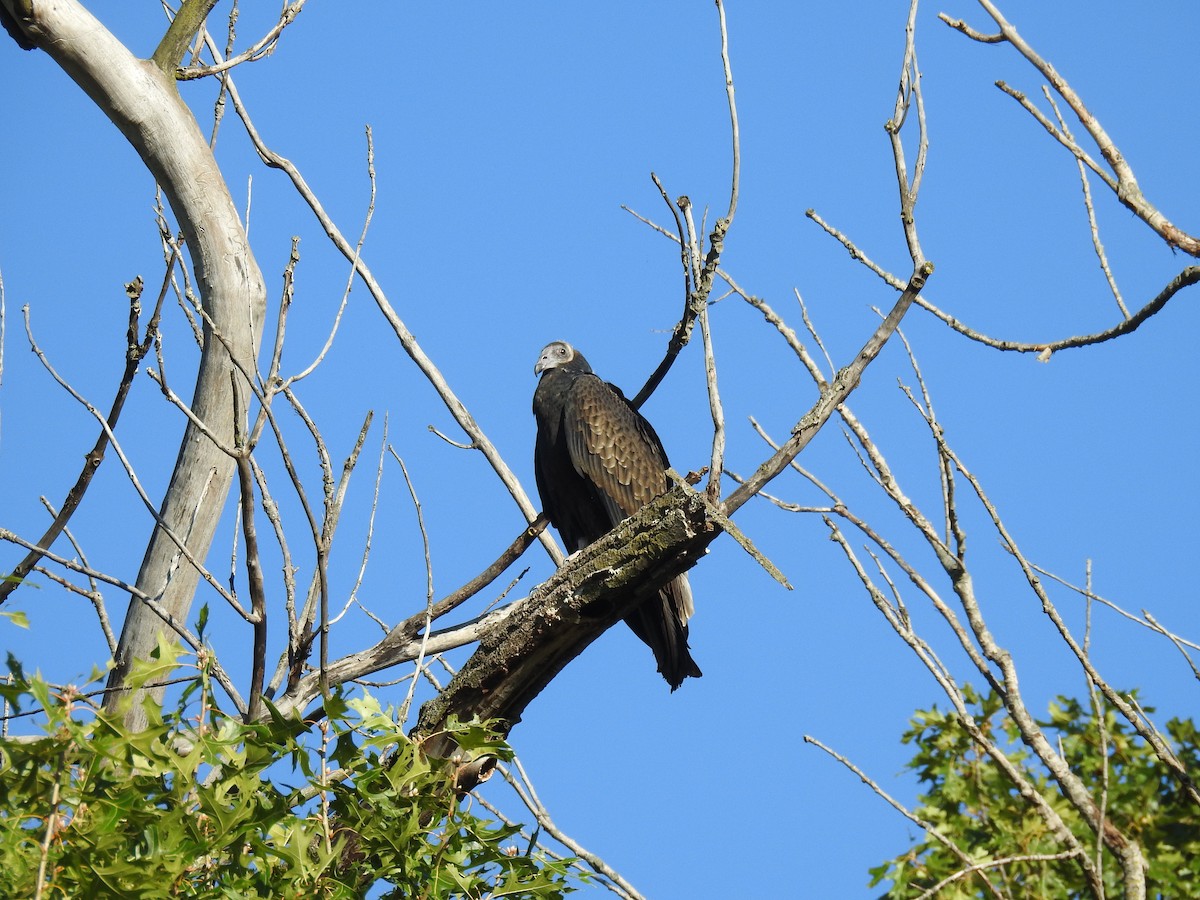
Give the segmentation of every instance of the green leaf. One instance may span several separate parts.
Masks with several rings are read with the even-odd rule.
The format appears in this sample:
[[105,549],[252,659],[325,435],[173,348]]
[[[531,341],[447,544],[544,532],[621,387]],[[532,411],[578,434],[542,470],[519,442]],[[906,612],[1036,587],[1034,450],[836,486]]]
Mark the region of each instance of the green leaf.
[[[1041,859],[1068,849],[1017,789],[1004,770],[976,746],[958,714],[944,714],[936,709],[917,711],[901,740],[916,747],[909,765],[923,785],[916,812],[978,863],[1009,858],[1008,863],[953,882],[939,892],[938,898],[991,896],[987,878],[1000,896],[1080,897],[1093,895],[1081,868],[1070,859]],[[1113,708],[1092,709],[1091,703],[1061,696],[1050,704],[1048,720],[1037,724],[1083,782],[1097,807],[1103,804],[1106,821],[1140,846],[1146,859],[1147,896],[1200,899],[1200,813],[1134,729]],[[968,714],[979,730],[998,742],[1011,765],[1015,765],[1067,825],[1080,845],[1095,848],[1098,842],[1087,821],[1060,795],[1054,777],[1018,742],[1019,730],[994,692],[983,696],[968,688]],[[872,886],[890,882],[884,898],[916,897],[963,868],[962,860],[938,841],[925,836],[901,854],[869,871]],[[1195,721],[1174,719],[1165,725],[1176,755],[1194,772],[1200,757]],[[1121,866],[1105,848],[1101,869],[1107,896],[1122,895]]]
[[24,611],[15,610],[0,612],[0,616],[7,618],[16,626],[27,629],[30,627],[28,617]]
[[[5,686],[12,701],[44,710],[46,736],[32,740],[0,740],[0,880],[0,896],[32,896],[36,885],[42,835],[52,810],[59,824],[45,860],[58,896],[185,897],[340,897],[383,896],[560,898],[575,887],[571,862],[511,853],[518,828],[475,816],[456,796],[450,769],[425,758],[405,735],[395,714],[365,693],[326,707],[337,758],[331,771],[328,740],[299,720],[274,714],[270,722],[248,725],[222,712],[202,671],[179,691],[179,708],[171,712],[151,703],[149,728],[134,734],[125,730],[122,716],[92,711],[37,677]],[[485,723],[454,726],[466,743],[503,757],[512,753]],[[168,643],[140,674],[161,673],[180,656]],[[297,789],[279,779],[301,772],[306,789]],[[352,839],[356,853],[344,857],[343,850]]]

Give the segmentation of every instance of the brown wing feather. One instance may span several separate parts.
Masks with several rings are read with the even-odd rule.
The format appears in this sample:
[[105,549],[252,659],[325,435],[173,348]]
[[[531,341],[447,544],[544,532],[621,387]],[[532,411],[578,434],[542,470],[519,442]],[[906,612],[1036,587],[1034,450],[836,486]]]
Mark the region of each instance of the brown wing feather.
[[652,430],[648,436],[644,420],[621,396],[597,376],[589,375],[576,378],[565,413],[564,426],[571,460],[577,472],[597,487],[615,523],[631,515],[667,489],[666,458]]
[[[535,461],[539,489],[549,514],[573,550],[599,538],[608,529],[633,514],[668,488],[666,452],[652,426],[628,403],[618,390],[590,372],[573,372],[564,386],[565,371],[552,369],[545,374],[535,395],[534,410],[540,426]],[[702,673],[688,651],[688,622],[694,607],[686,575],[681,575],[663,587],[657,597],[647,599],[625,618],[635,634],[652,648],[660,672],[675,691],[686,677],[700,677]],[[569,487],[568,465],[582,483]],[[606,529],[598,519],[605,516],[610,520]]]

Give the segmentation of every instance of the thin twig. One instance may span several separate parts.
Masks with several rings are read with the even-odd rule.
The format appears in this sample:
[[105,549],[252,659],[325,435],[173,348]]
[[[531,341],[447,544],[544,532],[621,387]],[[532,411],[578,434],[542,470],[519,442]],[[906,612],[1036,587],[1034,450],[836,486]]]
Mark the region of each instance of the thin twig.
[[247,444],[240,424],[246,420],[238,377],[231,370],[232,394],[234,409],[234,445],[238,454],[235,458],[240,500],[239,510],[246,547],[246,571],[252,607],[252,628],[253,634],[251,683],[246,722],[253,722],[259,715],[264,684],[267,646],[267,622],[266,595],[255,525],[254,504],[254,476],[250,462],[253,445]]
[[229,47],[227,46],[224,60],[213,65],[201,65],[195,64],[178,68],[174,76],[179,80],[192,80],[219,74],[245,62],[254,62],[269,57],[274,51],[283,31],[297,16],[305,4],[306,0],[294,0],[284,5],[279,19],[258,42],[236,56],[229,56]]
[[864,371],[879,353],[925,285],[927,278],[933,271],[933,263],[925,262],[915,270],[906,288],[888,315],[856,355],[852,363],[840,371],[829,385],[821,390],[821,395],[817,402],[793,429],[792,436],[737,489],[725,501],[726,514],[731,514],[788,465],[819,431],[842,403],[858,385]]
[[[1119,310],[1124,318],[1128,319],[1129,315],[1109,263],[1105,249],[1101,240],[1086,168],[1082,160],[1077,159],[1076,162],[1079,173],[1082,193],[1094,250]],[[1047,86],[1043,85],[1043,94],[1053,110],[1059,126],[1070,140],[1074,139],[1059,108]]]
[[[142,281],[140,277],[125,286],[130,303],[125,352],[125,368],[107,418],[107,428],[102,428],[92,449],[86,454],[83,467],[75,483],[71,488],[49,527],[37,543],[39,547],[49,548],[65,529],[70,519],[79,506],[93,478],[103,461],[109,442],[108,435],[115,430],[136,373],[157,334],[161,311],[172,273],[179,257],[176,247],[169,258],[161,287],[143,338],[138,332],[141,309]],[[42,557],[36,549],[25,556],[10,573],[11,578],[0,582],[0,605]],[[3,369],[3,287],[0,281],[0,377]]]
[[[1200,282],[1200,264],[1185,268],[1139,310],[1113,327],[1097,332],[1050,341],[1024,342],[994,338],[972,328],[923,297],[917,299],[916,304],[932,314],[953,330],[971,340],[1002,351],[1037,354],[1042,361],[1048,360],[1053,353],[1063,350],[1085,347],[1111,340],[1133,332],[1164,308],[1179,291]],[[862,263],[890,286],[901,289],[904,282],[874,262],[845,234],[827,222],[812,209],[806,215],[846,248],[852,258]]]
[[689,343],[699,309],[692,303],[693,289],[692,268],[688,242],[684,238],[684,224],[676,205],[672,203],[664,187],[656,174],[651,171],[651,178],[664,202],[671,211],[676,223],[677,232],[673,235],[659,226],[651,225],[676,242],[680,250],[684,301],[682,315],[673,328],[664,357],[635,396],[630,402],[635,409],[639,409],[658,387],[682,350]]
[[597,855],[585,848],[556,825],[538,796],[530,779],[519,759],[514,757],[511,767],[516,769],[520,779],[513,777],[510,767],[499,767],[504,778],[511,785],[523,804],[532,812],[540,827],[580,859],[584,860],[591,869],[608,881],[616,888],[615,892],[628,900],[644,900],[643,896],[629,882]]
[[64,778],[69,779],[67,757],[73,743],[73,738],[60,751],[54,773],[51,796],[49,802],[49,809],[45,817],[44,831],[39,847],[39,858],[34,897],[40,900],[45,891],[50,845],[56,833],[59,820],[58,810],[61,794],[61,788]]
[[[676,219],[676,239],[680,246],[684,275],[684,310],[669,339],[666,355],[631,402],[635,409],[640,408],[659,385],[690,338],[696,319],[708,303],[714,277],[723,249],[723,242],[733,221],[738,201],[740,178],[740,135],[733,78],[728,49],[728,34],[723,0],[716,0],[720,26],[721,54],[730,119],[732,151],[730,200],[726,217],[717,220],[709,238],[709,252],[702,260],[694,225],[690,216],[691,202],[686,196],[679,197],[673,206],[670,202],[666,191],[656,174],[651,173],[652,179]],[[677,205],[687,223],[686,240],[684,224],[676,210]],[[664,229],[653,226],[669,236]]]
[[[31,348],[51,377],[92,415],[98,422],[103,430],[108,444],[117,455],[131,484],[145,507],[163,533],[173,542],[180,553],[197,571],[214,590],[244,616],[244,612],[235,599],[195,556],[185,541],[169,527],[148,495],[129,460],[103,414],[72,387],[56,370],[33,337],[29,309],[26,305],[23,309],[26,332]],[[40,548],[40,544],[28,544],[29,549]],[[44,555],[48,558],[50,554],[42,547]]]
[[[528,522],[537,519],[537,511],[525,491],[500,454],[450,387],[448,383],[401,319],[365,262],[343,235],[293,163],[270,149],[260,135],[242,101],[229,72],[224,75],[234,107],[259,155],[267,165],[284,171],[318,220],[332,243],[354,266],[403,348],[433,387],[459,425],[468,434],[510,493]],[[542,542],[554,562],[561,565],[564,556],[552,537],[543,533]],[[210,52],[218,52],[210,45]]]
[[712,339],[708,303],[701,307],[699,316],[704,354],[705,376],[710,413],[713,424],[713,432],[708,481],[706,492],[710,502],[716,503],[720,498],[721,480],[724,464],[726,438],[725,433],[725,419],[718,386],[715,356]]
[[[937,828],[933,823],[918,816],[890,795],[873,779],[847,758],[810,735],[806,734],[802,737],[805,743],[813,745],[826,753],[854,774],[875,793],[902,815],[944,846],[968,868],[975,864],[971,856]],[[985,877],[981,877],[982,886],[986,888],[992,896],[999,900],[1004,894]]]
[[[483,571],[458,589],[440,599],[429,608],[410,617],[396,626],[379,646],[389,641],[409,641],[416,637],[429,619],[435,621],[456,608],[478,593],[490,584],[513,564],[536,539],[539,532],[548,526],[549,522],[544,513],[523,531],[497,559]],[[514,586],[515,582],[506,589],[505,594]]]
[[380,492],[389,437],[389,416],[385,413],[370,510],[368,516],[363,548],[358,572],[342,611],[332,619],[331,624],[336,624],[349,609],[352,604],[356,604],[386,632],[388,628],[380,619],[372,614],[358,599],[358,592],[361,587],[370,556],[377,514],[379,506]]
[[[1098,685],[1091,679],[1087,678],[1087,689],[1093,717],[1095,721],[1099,746],[1100,772],[1100,797],[1097,804],[1099,821],[1094,843],[1093,857],[1095,868],[1103,874],[1104,858],[1104,841],[1105,827],[1108,810],[1109,786],[1109,743],[1106,722],[1106,709],[1099,695]],[[1083,647],[1085,656],[1090,655],[1092,606],[1090,601],[1086,604],[1085,623],[1085,631]],[[1086,561],[1085,582],[1090,594],[1092,583],[1092,567],[1090,559]]]
[[[906,26],[906,41],[899,86],[892,117],[885,125],[892,147],[900,199],[900,216],[913,266],[920,266],[925,260],[918,238],[915,215],[915,207],[926,163],[928,144],[915,41],[917,0],[913,0],[910,5]],[[910,177],[908,170],[902,138],[902,130],[914,100],[917,106],[919,135],[917,159]]]
[[363,246],[374,215],[377,189],[375,168],[373,135],[371,127],[367,126],[365,130],[367,147],[366,152],[367,169],[369,185],[369,199],[362,228],[354,249],[354,253],[341,299],[326,341],[312,362],[304,369],[288,378],[285,385],[289,386],[293,383],[307,377],[319,366],[332,346],[349,299],[352,287],[357,274],[356,270],[360,260]]
[[1148,611],[1142,609],[1142,618],[1129,612],[1110,599],[1091,591],[1089,587],[1081,587],[1031,562],[1030,566],[1033,571],[1062,585],[1070,590],[1083,596],[1087,602],[1094,601],[1105,606],[1139,626],[1158,632],[1181,648],[1186,647],[1200,652],[1200,643],[1180,636],[1165,630]]
[[[1115,181],[1105,173],[1098,171],[1114,191],[1119,201],[1133,212],[1172,247],[1177,248],[1192,256],[1200,256],[1200,239],[1184,232],[1173,224],[1153,205],[1143,195],[1132,168],[1105,130],[1064,78],[1027,43],[990,0],[979,0],[980,4],[998,25],[1003,39],[1021,54],[1050,84],[1072,110],[1099,149],[1101,154],[1115,176]],[[1080,159],[1082,151],[1061,133],[1055,136]],[[1041,121],[1052,133],[1056,131],[1043,117]],[[942,21],[949,21],[943,13]]]
[[[434,592],[433,572],[431,559],[429,539],[425,525],[421,503],[404,461],[396,452],[394,448],[389,448],[391,454],[398,462],[412,501],[422,541],[427,582],[425,622],[421,647],[416,662],[416,667],[419,671],[423,666],[428,643],[430,627],[433,620]],[[401,706],[401,718],[406,718],[415,692],[416,682],[415,677],[410,684],[409,692]]]
[[721,57],[724,71],[726,92],[731,130],[731,183],[729,204],[725,218],[725,224],[722,237],[733,220],[737,209],[740,186],[740,137],[739,122],[735,97],[735,89],[730,60],[725,9],[722,0],[716,0],[720,23]]
[[[112,629],[103,596],[94,577],[88,576],[88,590],[81,589],[65,578],[60,578],[41,566],[34,569],[57,581],[68,589],[87,598],[93,606],[110,652],[115,656],[119,641]],[[63,534],[71,545],[83,566],[90,566],[86,554],[69,527],[63,527]],[[40,500],[53,519],[58,513],[43,495]]]

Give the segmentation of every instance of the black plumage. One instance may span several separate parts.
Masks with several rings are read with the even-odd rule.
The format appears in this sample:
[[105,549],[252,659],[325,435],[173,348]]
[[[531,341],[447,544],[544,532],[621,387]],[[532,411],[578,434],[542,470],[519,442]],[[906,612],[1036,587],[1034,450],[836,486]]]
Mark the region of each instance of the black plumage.
[[[536,480],[544,511],[572,554],[595,541],[669,488],[667,453],[650,423],[632,406],[619,389],[596,376],[584,356],[564,341],[553,342],[543,349],[533,371],[541,376],[532,402],[538,428],[534,459]],[[653,651],[660,671],[674,691],[686,677],[702,676],[688,649],[688,621],[694,609],[689,582],[683,573],[663,587],[656,598],[648,599],[626,617],[626,623]]]

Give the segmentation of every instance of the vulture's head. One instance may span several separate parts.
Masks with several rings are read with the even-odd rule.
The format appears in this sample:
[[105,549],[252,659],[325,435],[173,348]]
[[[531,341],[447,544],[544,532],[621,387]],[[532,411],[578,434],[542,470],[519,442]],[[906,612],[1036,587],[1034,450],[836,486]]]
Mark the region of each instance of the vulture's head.
[[582,354],[565,341],[554,341],[543,348],[533,370],[536,376],[548,370],[558,368],[577,373],[591,373],[592,369]]

